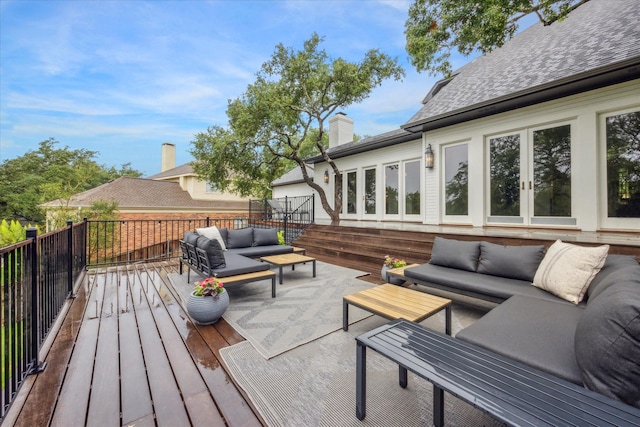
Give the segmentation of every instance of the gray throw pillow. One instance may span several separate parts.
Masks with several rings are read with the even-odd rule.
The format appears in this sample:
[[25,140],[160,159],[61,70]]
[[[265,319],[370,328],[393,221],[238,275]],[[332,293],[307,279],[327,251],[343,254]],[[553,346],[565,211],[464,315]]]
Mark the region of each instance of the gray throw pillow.
[[432,249],[430,264],[470,271],[476,271],[478,260],[480,253],[480,242],[476,241],[462,241],[435,237]]
[[264,229],[254,228],[253,233],[253,246],[279,245],[277,234],[277,230],[274,228]]
[[226,267],[226,261],[224,256],[224,252],[221,247],[217,239],[210,239],[201,235],[197,240],[197,247],[205,251],[208,259],[210,268],[214,269],[218,268],[222,268]]
[[225,247],[227,246],[228,240],[228,229],[226,228],[219,228],[220,235],[221,235],[225,243]]
[[608,255],[602,268],[591,282],[587,290],[587,296],[589,300],[594,298],[608,287],[626,278],[631,277],[638,272],[639,265],[634,256],[620,255],[612,255]]
[[228,230],[227,237],[227,249],[238,248],[244,248],[253,246],[253,228],[243,228],[245,229]]
[[196,246],[196,242],[199,237],[200,237],[197,233],[189,231],[187,231],[184,236],[184,242],[190,244],[194,246]]
[[479,273],[533,282],[536,271],[544,256],[545,247],[543,245],[529,246],[508,246],[496,244],[488,242],[480,242],[480,260],[478,265],[477,272]]
[[575,336],[575,348],[576,358],[585,386],[590,389],[636,407],[640,407],[640,345],[640,270],[635,278],[616,283],[603,291],[600,295],[589,302],[577,326]]

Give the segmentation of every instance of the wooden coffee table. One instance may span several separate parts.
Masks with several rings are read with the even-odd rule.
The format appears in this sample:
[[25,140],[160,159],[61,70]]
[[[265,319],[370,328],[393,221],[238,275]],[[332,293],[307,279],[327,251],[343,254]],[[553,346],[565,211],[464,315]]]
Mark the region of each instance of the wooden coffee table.
[[313,277],[316,277],[316,259],[308,256],[297,253],[288,253],[284,254],[261,257],[260,260],[271,264],[279,267],[279,283],[282,284],[283,282],[283,267],[291,265],[293,270],[295,269],[295,265],[310,262],[312,262],[313,266]]
[[451,335],[451,300],[426,293],[390,284],[383,284],[352,294],[343,297],[343,330],[348,331],[348,308],[349,304],[360,308],[391,320],[402,318],[410,321],[419,322],[445,308],[445,333]]

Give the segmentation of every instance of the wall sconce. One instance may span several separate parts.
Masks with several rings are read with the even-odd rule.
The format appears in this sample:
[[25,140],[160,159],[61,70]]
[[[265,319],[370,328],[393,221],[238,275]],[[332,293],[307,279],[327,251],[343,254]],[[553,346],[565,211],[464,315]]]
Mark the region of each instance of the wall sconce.
[[425,167],[430,169],[434,167],[434,154],[431,147],[431,143],[426,147],[425,156]]
[[329,183],[329,174],[328,169],[325,169],[324,174],[324,183],[327,184]]

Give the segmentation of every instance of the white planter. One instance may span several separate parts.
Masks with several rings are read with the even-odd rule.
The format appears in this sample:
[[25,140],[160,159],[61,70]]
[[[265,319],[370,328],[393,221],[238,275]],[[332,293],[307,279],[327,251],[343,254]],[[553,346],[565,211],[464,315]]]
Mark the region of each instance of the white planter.
[[388,277],[387,272],[387,270],[392,269],[384,265],[382,266],[381,275],[383,280],[389,283],[397,285],[401,285],[405,283],[405,280],[401,279],[397,277]]

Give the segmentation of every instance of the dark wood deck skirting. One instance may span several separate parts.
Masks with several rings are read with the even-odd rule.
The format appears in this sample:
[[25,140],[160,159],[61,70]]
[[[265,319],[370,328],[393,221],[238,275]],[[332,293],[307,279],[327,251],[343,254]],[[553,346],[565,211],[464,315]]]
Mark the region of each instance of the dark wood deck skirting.
[[35,377],[20,408],[11,408],[16,426],[78,425],[115,426],[153,426],[157,425],[184,426],[259,426],[263,424],[221,365],[219,358],[219,349],[244,340],[222,319],[214,326],[199,326],[192,323],[180,305],[167,277],[168,272],[176,271],[176,264],[156,263],[89,271],[54,340],[46,359],[47,369]]

